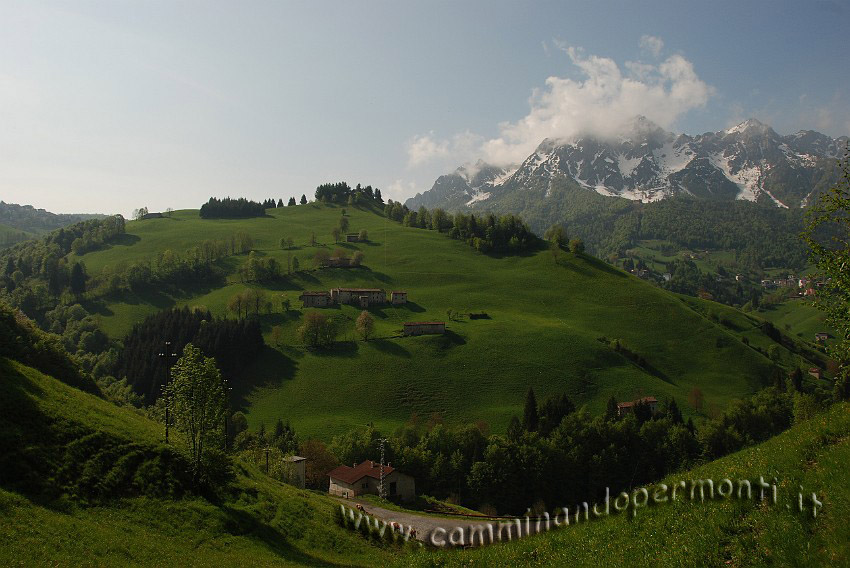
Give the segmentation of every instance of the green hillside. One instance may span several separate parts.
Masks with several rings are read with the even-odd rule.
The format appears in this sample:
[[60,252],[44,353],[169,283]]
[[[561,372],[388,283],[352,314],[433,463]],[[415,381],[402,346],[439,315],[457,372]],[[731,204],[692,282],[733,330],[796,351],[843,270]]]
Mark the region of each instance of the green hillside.
[[[240,220],[200,220],[196,211],[180,211],[167,218],[130,222],[116,245],[82,256],[90,275],[140,260],[151,260],[167,248],[179,253],[208,239],[226,239],[240,230],[252,236],[256,256],[275,259],[286,267],[288,252],[297,257],[302,268],[312,267],[311,257],[317,249],[308,245],[314,232],[320,246],[364,252],[362,268],[309,270],[265,286],[277,312],[260,316],[269,345],[273,326],[281,326],[282,347],[270,349],[245,373],[252,379],[238,387],[248,403],[248,419],[253,426],[288,417],[300,434],[328,439],[336,433],[371,422],[387,430],[408,420],[413,413],[425,418],[436,412],[449,422],[486,420],[496,431],[503,431],[512,415],[520,414],[524,392],[532,385],[540,398],[563,392],[599,413],[610,396],[626,401],[643,395],[674,396],[683,403],[695,386],[703,392],[708,408],[751,393],[770,380],[773,364],[766,354],[742,343],[740,332],[695,310],[684,300],[590,257],[561,252],[556,259],[548,249],[505,257],[482,255],[463,243],[433,231],[404,227],[367,208],[347,208],[351,231],[368,230],[370,242],[334,245],[330,233],[341,217],[341,207],[313,204],[269,210],[266,217]],[[299,309],[282,314],[280,299],[289,298],[296,307],[301,290],[324,290],[339,286],[364,286],[408,290],[410,303],[403,307],[372,307],[378,338],[370,342],[355,341],[353,321],[361,310],[350,306],[330,308],[325,312],[343,315],[348,323],[334,350],[312,352],[300,345],[296,332],[302,316]],[[228,274],[226,286],[175,296],[163,293],[129,296],[90,306],[112,338],[121,338],[146,315],[173,305],[202,306],[221,316],[231,296],[251,285],[239,282],[238,268],[248,257],[239,254],[221,261]],[[404,321],[445,320],[448,309],[461,313],[487,312],[489,319],[449,321],[446,337],[397,338]],[[297,246],[291,252],[279,249],[280,238],[291,237]],[[634,355],[630,360],[610,347],[615,339]],[[780,361],[796,362],[795,356],[779,345]]]
[[[144,479],[158,462],[153,458],[133,469],[141,454],[162,456],[161,427],[139,414],[77,390],[24,365],[0,357],[0,498],[0,562],[3,566],[68,565],[152,566],[203,565],[373,565],[386,562],[396,553],[368,545],[360,536],[344,531],[333,523],[334,502],[322,495],[276,483],[248,464],[237,463],[236,481],[227,493],[213,501],[190,495],[158,498],[144,488]],[[29,464],[33,467],[28,476],[22,471]]]
[[[518,542],[497,544],[478,550],[448,550],[425,556],[405,558],[407,565],[432,566],[513,566],[524,565],[549,566],[850,566],[850,540],[847,536],[846,522],[850,512],[850,475],[846,466],[850,461],[850,405],[843,403],[762,444],[731,455],[692,470],[670,476],[663,481],[670,487],[681,480],[712,479],[717,483],[724,479],[748,479],[755,483],[761,475],[770,483],[777,479],[778,500],[775,505],[752,499],[678,500],[639,510],[636,517],[626,514],[576,524],[542,535],[532,536]],[[806,495],[804,514],[795,509],[800,485]],[[811,491],[823,504],[815,518],[811,511]],[[550,507],[567,506],[574,510],[575,504],[554,504]]]

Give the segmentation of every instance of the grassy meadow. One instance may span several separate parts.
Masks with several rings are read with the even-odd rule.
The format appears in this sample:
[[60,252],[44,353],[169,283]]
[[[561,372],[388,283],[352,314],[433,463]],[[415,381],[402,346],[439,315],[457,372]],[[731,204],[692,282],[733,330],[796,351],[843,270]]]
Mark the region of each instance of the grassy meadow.
[[[91,306],[112,338],[121,338],[146,315],[171,306],[202,306],[223,317],[230,297],[249,286],[263,287],[274,304],[274,312],[260,316],[269,348],[247,371],[237,389],[251,425],[271,424],[278,418],[290,419],[299,434],[325,438],[370,423],[389,430],[415,416],[426,419],[437,413],[448,422],[486,421],[496,432],[504,430],[512,415],[520,415],[525,391],[532,385],[540,399],[565,392],[577,402],[601,413],[609,396],[628,401],[640,396],[677,397],[687,416],[700,414],[685,404],[693,387],[701,389],[707,403],[721,408],[731,399],[754,392],[769,380],[772,363],[765,354],[741,343],[741,331],[723,325],[688,305],[688,299],[670,294],[593,258],[541,249],[513,256],[486,255],[434,231],[404,227],[367,208],[346,207],[351,232],[367,229],[370,242],[334,244],[330,232],[342,216],[342,207],[312,204],[268,210],[267,217],[242,220],[201,220],[196,211],[180,211],[167,218],[128,222],[126,234],[114,246],[82,256],[90,275],[125,262],[153,258],[167,248],[179,253],[208,239],[224,239],[241,230],[253,237],[255,254],[276,258],[285,268],[288,254],[297,257],[304,271],[264,286],[239,282],[238,267],[248,256],[232,256],[221,262],[228,271],[226,286],[173,296],[163,293],[116,299]],[[356,340],[353,323],[361,309],[350,306],[327,308],[326,312],[340,315],[345,323],[335,348],[315,352],[302,347],[296,333],[303,311],[297,298],[302,290],[325,290],[339,286],[408,290],[410,303],[402,307],[378,306],[369,309],[376,321],[376,339],[365,342]],[[363,251],[365,258],[361,268],[312,270],[312,233],[321,247]],[[446,320],[448,332],[445,336],[399,338],[403,321]],[[615,339],[650,365],[642,367],[612,349],[608,343]],[[447,309],[462,313],[487,312],[487,319],[447,321]],[[280,250],[280,238],[291,237],[296,245],[292,251]],[[272,328],[280,326],[281,344],[272,346]],[[288,297],[294,309],[283,313],[280,302]],[[780,346],[784,361],[795,358]]]
[[[120,407],[75,389],[24,365],[1,358],[0,407],[3,411],[0,462],[0,566],[85,565],[134,566],[246,566],[331,565],[364,566],[388,562],[400,551],[371,546],[359,536],[334,524],[333,513],[337,503],[323,494],[296,489],[269,479],[254,466],[237,461],[235,485],[224,499],[217,503],[191,496],[175,499],[140,496],[85,503],[67,494],[51,500],[9,490],[19,479],[2,479],[2,475],[19,469],[18,464],[7,463],[10,447],[33,460],[44,454],[55,457],[63,451],[49,443],[54,436],[86,437],[92,435],[127,441],[137,447],[156,447],[162,443],[162,427],[133,410]],[[117,460],[110,475],[121,468],[123,460]],[[45,437],[30,435],[40,428],[44,429]]]

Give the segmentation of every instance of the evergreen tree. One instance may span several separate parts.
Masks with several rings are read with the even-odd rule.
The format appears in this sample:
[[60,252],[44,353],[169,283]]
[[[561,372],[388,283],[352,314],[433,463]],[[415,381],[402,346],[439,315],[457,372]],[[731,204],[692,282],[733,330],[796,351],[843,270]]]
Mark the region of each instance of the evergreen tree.
[[79,296],[85,293],[86,287],[86,276],[83,264],[78,262],[75,262],[72,267],[69,284],[71,292],[76,296]]
[[284,206],[283,203],[282,198],[280,198],[277,203],[277,207],[279,208]]
[[607,421],[614,421],[618,419],[618,411],[617,400],[613,395],[607,400],[606,410],[603,418]]
[[539,423],[538,409],[536,399],[533,388],[529,387],[526,397],[523,416],[523,421],[522,425],[525,430],[531,432],[537,431]]
[[296,201],[295,197],[290,197],[288,202],[287,205],[288,206],[294,206],[297,204]]
[[307,199],[305,194],[302,194],[300,201],[300,205],[301,203],[303,205],[307,203]]

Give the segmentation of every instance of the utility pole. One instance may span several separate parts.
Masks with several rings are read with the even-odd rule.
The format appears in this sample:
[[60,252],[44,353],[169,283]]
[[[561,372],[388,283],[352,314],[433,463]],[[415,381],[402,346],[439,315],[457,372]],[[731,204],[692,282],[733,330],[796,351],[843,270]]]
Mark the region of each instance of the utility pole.
[[267,447],[262,450],[265,452],[266,469],[266,473],[268,476],[269,470],[269,454],[271,450],[271,448],[267,446]]
[[384,444],[389,440],[385,438],[379,438],[380,448],[380,460],[379,464],[380,468],[379,496],[381,499],[385,499],[384,476],[384,466],[385,448]]
[[165,443],[169,444],[169,425],[170,421],[169,404],[168,382],[170,377],[171,359],[176,359],[178,355],[172,352],[171,343],[170,341],[165,341],[165,346],[163,352],[158,353],[158,357],[165,358],[166,364],[166,374],[164,386],[165,406]]

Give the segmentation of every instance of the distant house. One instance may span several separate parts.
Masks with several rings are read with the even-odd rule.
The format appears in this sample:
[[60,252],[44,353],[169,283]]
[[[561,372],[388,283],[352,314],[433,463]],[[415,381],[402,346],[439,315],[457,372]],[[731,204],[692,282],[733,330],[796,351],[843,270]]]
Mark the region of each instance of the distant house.
[[648,405],[651,413],[655,414],[657,411],[658,400],[652,396],[645,397],[629,402],[621,402],[617,403],[617,408],[618,416],[621,417],[633,412],[636,405],[640,404],[644,404]]
[[303,303],[303,307],[328,307],[331,303],[331,293],[324,291],[305,291],[298,297]]
[[[344,465],[337,467],[328,474],[330,479],[329,488],[330,494],[346,498],[353,498],[359,495],[368,494],[379,495],[381,472],[381,467],[378,463],[371,461],[365,461],[352,467]],[[384,487],[386,496],[392,500],[409,501],[415,499],[415,481],[413,477],[398,471],[387,463],[383,467]]]
[[330,291],[331,302],[336,304],[353,303],[360,305],[362,307],[367,307],[370,305],[380,305],[386,303],[386,294],[383,290],[375,288],[333,288]]
[[304,489],[306,485],[306,458],[299,456],[290,456],[285,459],[294,465],[295,486],[299,488]]
[[804,295],[807,296],[815,296],[816,292],[814,288],[807,288],[805,291]]
[[159,212],[156,212],[152,213],[148,213],[142,216],[141,219],[144,220],[158,218],[162,218],[165,216],[161,213]]
[[827,340],[829,338],[829,334],[825,332],[819,332],[815,334],[815,340],[819,342],[823,342]]
[[407,322],[403,324],[403,336],[414,336],[428,334],[445,334],[445,322]]
[[669,272],[664,272],[662,275],[662,277],[665,282],[669,282],[671,280],[672,276],[673,275]]
[[809,369],[809,374],[813,377],[817,379],[821,379],[823,377],[823,373],[821,369],[816,367],[813,367]]
[[349,234],[346,234],[346,242],[360,242],[360,238],[358,233],[353,233]]
[[391,291],[390,294],[391,300],[391,304],[396,305],[405,304],[407,301],[407,291]]

